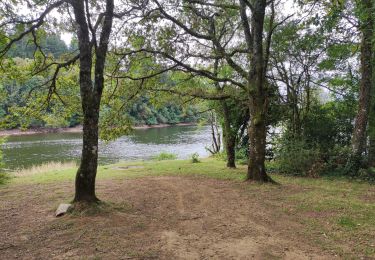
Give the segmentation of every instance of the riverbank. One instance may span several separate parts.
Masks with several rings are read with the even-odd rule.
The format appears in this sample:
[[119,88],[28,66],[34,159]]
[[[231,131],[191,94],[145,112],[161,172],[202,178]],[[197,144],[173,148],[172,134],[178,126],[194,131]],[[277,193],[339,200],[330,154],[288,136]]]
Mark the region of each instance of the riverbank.
[[[4,130],[0,130],[0,137],[9,136],[33,135],[36,134],[57,133],[81,133],[83,129],[82,126],[75,126],[77,127],[55,128],[36,128],[23,130],[19,129]],[[178,124],[169,124],[149,125],[133,126],[133,129],[141,129],[162,128],[176,126],[193,126],[197,124],[195,123],[180,123]]]
[[13,178],[4,186],[0,186],[0,208],[7,209],[0,211],[0,229],[3,235],[0,246],[3,259],[56,259],[117,259],[121,258],[148,259],[204,259],[208,258],[219,259],[312,259],[369,259],[375,256],[375,187],[368,184],[338,179],[313,179],[289,177],[278,175],[271,176],[281,185],[259,185],[243,181],[247,167],[232,169],[225,168],[225,162],[210,158],[198,163],[185,160],[133,162],[102,166],[98,168],[97,195],[104,203],[83,212],[76,212],[60,218],[54,218],[54,211],[60,203],[71,201],[74,191],[74,177],[76,169],[51,169],[47,172]]

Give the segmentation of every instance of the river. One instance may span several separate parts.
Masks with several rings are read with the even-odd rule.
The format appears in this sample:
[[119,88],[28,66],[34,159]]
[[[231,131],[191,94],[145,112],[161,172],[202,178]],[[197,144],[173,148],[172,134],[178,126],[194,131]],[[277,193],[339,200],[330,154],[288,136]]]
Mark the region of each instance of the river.
[[[135,129],[132,135],[122,137],[112,142],[100,142],[99,149],[99,160],[100,164],[114,163],[119,161],[142,160],[147,160],[162,152],[175,153],[179,159],[184,159],[189,158],[193,153],[197,153],[202,157],[209,156],[205,148],[210,145],[211,141],[210,131],[209,127],[189,126],[170,126],[172,127],[141,129]],[[47,133],[40,134],[13,136],[8,137],[6,142],[1,149],[3,149],[5,168],[9,170],[13,170],[19,168],[27,168],[31,166],[53,161],[78,161],[80,157],[82,141],[82,134],[78,133]]]

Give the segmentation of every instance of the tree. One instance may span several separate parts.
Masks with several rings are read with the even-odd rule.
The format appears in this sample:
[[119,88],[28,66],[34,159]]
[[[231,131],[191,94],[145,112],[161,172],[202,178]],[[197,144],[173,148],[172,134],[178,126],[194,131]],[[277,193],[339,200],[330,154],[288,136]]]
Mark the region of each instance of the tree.
[[[5,39],[5,43],[0,51],[2,59],[15,43],[27,36],[31,35],[35,49],[34,57],[39,57],[40,62],[36,67],[36,73],[40,73],[53,68],[54,72],[51,78],[39,87],[48,85],[47,104],[53,95],[58,95],[56,82],[61,71],[79,61],[79,79],[81,102],[83,113],[83,144],[81,162],[76,177],[74,202],[98,202],[95,192],[95,183],[98,160],[98,131],[100,103],[104,87],[104,70],[114,18],[120,18],[129,13],[125,11],[118,14],[114,12],[114,0],[108,0],[97,2],[85,0],[70,1],[66,0],[59,0],[47,3],[43,2],[32,3],[20,1],[12,3],[4,2],[0,4],[2,10],[0,14],[0,30],[9,34],[2,33],[2,40]],[[78,43],[78,53],[73,54],[61,61],[50,60],[44,53],[39,43],[38,33],[42,32],[43,25],[48,28],[47,18],[55,8],[68,13],[72,10],[74,19],[66,24],[75,26]],[[29,8],[35,10],[36,16],[32,11],[30,17],[26,18],[17,14],[16,9],[27,3]],[[43,12],[37,12],[43,7]]]
[[[191,74],[205,77],[215,82],[231,84],[234,88],[243,90],[246,94],[247,106],[250,116],[250,123],[248,128],[249,140],[249,158],[247,179],[262,182],[273,181],[266,173],[265,164],[267,125],[268,99],[270,92],[266,78],[272,35],[276,27],[282,23],[286,18],[282,19],[278,24],[275,20],[276,16],[274,1],[267,1],[263,0],[255,1],[242,0],[238,1],[209,1],[175,0],[163,1],[153,0],[154,4],[150,6],[147,16],[152,24],[155,25],[155,18],[164,20],[162,28],[156,29],[156,35],[164,33],[163,38],[158,43],[152,36],[146,35],[144,39],[150,39],[138,50],[158,55],[174,64],[174,68]],[[214,60],[219,60],[223,63],[234,71],[235,75],[216,74],[212,66],[207,66],[203,64],[213,64]],[[266,8],[270,11],[269,19],[266,19]]]

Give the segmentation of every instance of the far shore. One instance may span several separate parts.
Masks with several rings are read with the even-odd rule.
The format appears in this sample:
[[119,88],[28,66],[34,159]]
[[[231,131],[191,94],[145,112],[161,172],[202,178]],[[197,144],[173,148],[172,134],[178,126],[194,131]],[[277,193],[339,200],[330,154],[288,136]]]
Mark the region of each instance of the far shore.
[[[23,130],[19,129],[1,130],[0,131],[0,137],[3,136],[12,136],[31,135],[35,134],[56,133],[81,133],[83,129],[84,128],[80,125],[75,127],[47,128],[35,128]],[[174,126],[192,126],[197,124],[195,123],[181,123],[177,124],[166,124],[150,125],[146,125],[134,126],[131,128],[136,129],[143,129],[158,128],[162,128]]]

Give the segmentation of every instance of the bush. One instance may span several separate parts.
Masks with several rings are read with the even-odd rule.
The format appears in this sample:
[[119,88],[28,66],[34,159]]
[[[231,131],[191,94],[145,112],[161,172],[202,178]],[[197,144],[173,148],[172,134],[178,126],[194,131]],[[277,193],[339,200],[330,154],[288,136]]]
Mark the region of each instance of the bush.
[[244,165],[248,164],[248,148],[246,147],[241,147],[236,150],[236,154],[235,156],[237,161],[240,165]]
[[159,160],[157,161],[168,160],[173,160],[177,159],[177,155],[172,153],[165,152],[161,152],[161,153],[152,157],[153,160]]
[[321,165],[322,163],[320,158],[320,154],[318,149],[309,148],[304,141],[300,140],[288,140],[285,138],[279,141],[275,150],[275,159],[279,168],[279,171],[286,174],[309,176],[307,175],[315,176],[321,174],[311,171],[317,170],[322,171]]
[[199,155],[198,153],[195,153],[191,155],[191,159],[192,163],[199,163],[200,162]]
[[371,167],[367,169],[360,169],[358,172],[358,177],[359,179],[375,183],[375,168]]
[[324,173],[331,175],[344,175],[347,171],[348,163],[350,158],[351,152],[351,148],[348,146],[336,146],[333,148],[325,154],[326,162],[326,172]]
[[0,185],[2,185],[6,183],[6,182],[9,178],[9,176],[8,175],[4,173],[0,173]]

